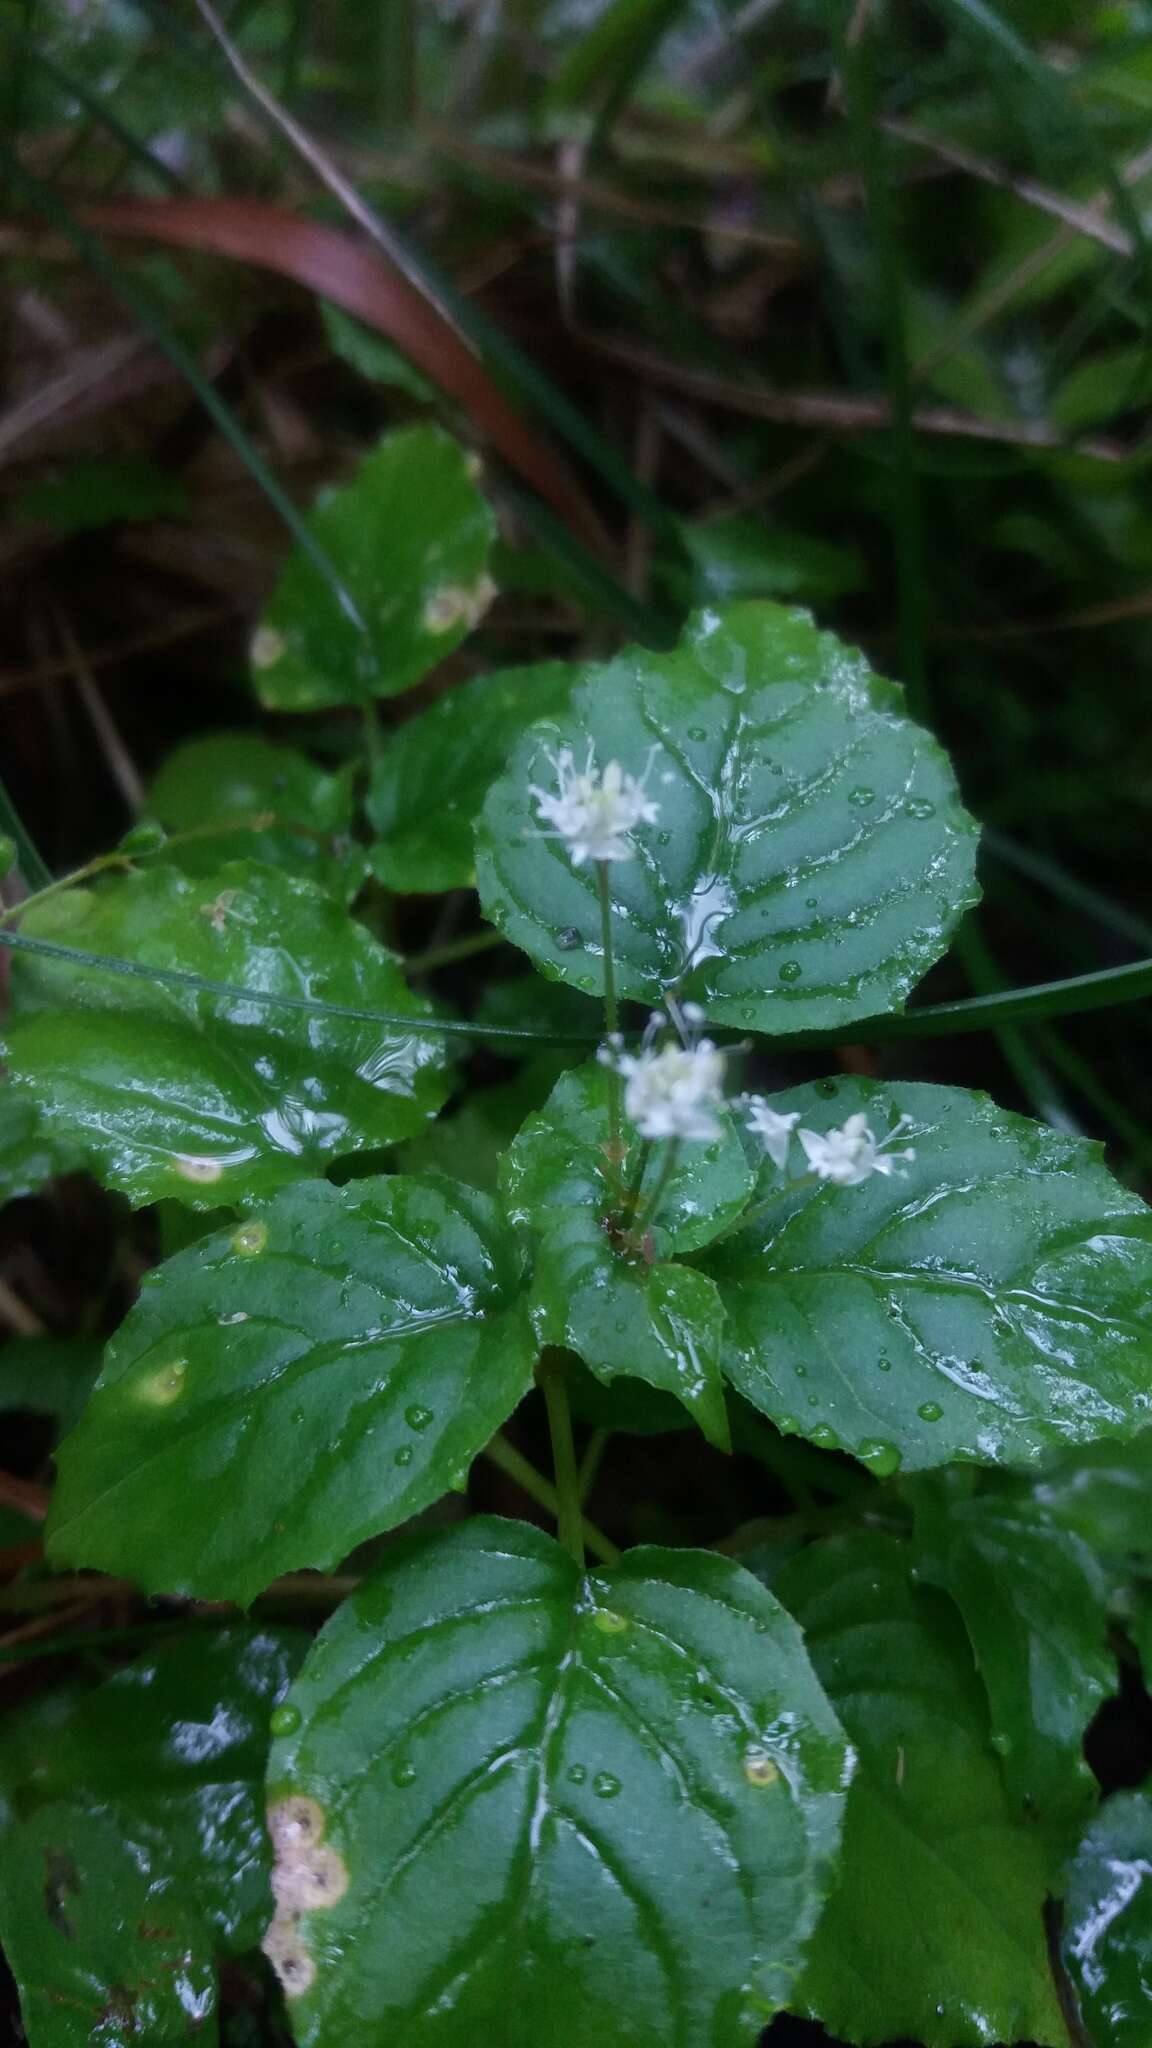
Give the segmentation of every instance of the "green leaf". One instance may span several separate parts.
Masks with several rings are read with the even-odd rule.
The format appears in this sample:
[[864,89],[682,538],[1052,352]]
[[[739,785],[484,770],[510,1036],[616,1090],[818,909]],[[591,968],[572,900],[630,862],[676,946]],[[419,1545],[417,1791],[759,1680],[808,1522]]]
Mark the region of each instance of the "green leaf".
[[776,1591],[801,1624],[813,1663],[859,1756],[848,1798],[839,1878],[816,1935],[795,2005],[850,2043],[872,2044],[907,2038],[934,2048],[975,2048],[1023,2039],[1054,2048],[1066,2038],[1049,1975],[1042,1912],[1053,1871],[1053,1853],[1040,1832],[1013,1812],[990,1741],[985,1703],[957,1615],[941,1596],[912,1589],[904,1549],[878,1532],[859,1529],[811,1546],[783,1568]]
[[[742,1211],[754,1184],[741,1141],[727,1112],[718,1141],[683,1146],[654,1220],[645,1219],[645,1189],[654,1185],[660,1165],[653,1166],[641,1187],[638,1231],[605,1229],[605,1220],[614,1206],[605,1153],[609,1132],[609,1075],[592,1063],[562,1076],[543,1109],[526,1123],[509,1151],[502,1182],[512,1219],[539,1242],[533,1259],[532,1310],[539,1341],[569,1347],[601,1381],[632,1375],[682,1401],[712,1441],[727,1448],[728,1427],[720,1369],[723,1305],[712,1280],[686,1267],[660,1261],[705,1243]],[[623,1161],[626,1180],[635,1152]]]
[[1049,1820],[1080,1820],[1097,1795],[1097,1783],[1083,1756],[1083,1737],[1100,1704],[1117,1688],[1116,1661],[1107,1646],[1110,1577],[1082,1537],[1062,1528],[1034,1500],[990,1492],[965,1499],[927,1498],[918,1511],[917,1535],[928,1550],[919,1571],[950,1594],[961,1612],[988,1698],[994,1747],[999,1752],[1010,1793]]
[[459,644],[483,614],[494,592],[486,571],[495,522],[474,481],[468,457],[457,443],[435,426],[419,426],[393,433],[367,456],[349,483],[322,494],[307,523],[321,549],[337,566],[366,631],[360,630],[306,555],[298,549],[291,556],[251,645],[254,680],[260,699],[273,710],[294,711],[365,701],[404,691]]
[[[612,1187],[608,1177],[610,1075],[594,1060],[562,1075],[540,1111],[528,1119],[511,1146],[504,1180],[512,1220],[525,1228],[545,1234],[558,1223],[557,1211],[583,1205],[598,1219],[611,1207]],[[720,1109],[721,1136],[710,1142],[683,1142],[673,1172],[661,1192],[658,1209],[645,1223],[655,1254],[664,1257],[704,1247],[738,1218],[753,1194],[756,1179],[731,1110]],[[641,1185],[639,1212],[644,1214],[666,1147],[657,1144]],[[626,1126],[621,1174],[625,1181],[633,1173],[642,1147],[639,1139]]]
[[0,1203],[35,1192],[56,1175],[79,1170],[84,1164],[82,1147],[51,1127],[29,1093],[14,1086],[10,1077],[0,1083]]
[[186,1634],[117,1671],[95,1690],[76,1684],[53,1691],[5,1720],[0,1769],[0,1804],[6,1848],[0,1863],[0,1932],[20,1990],[24,2025],[31,2048],[83,2048],[146,2041],[158,2048],[216,2040],[216,1961],[254,1946],[266,1918],[270,1867],[262,1784],[269,1714],[286,1689],[307,1638],[285,1631],[234,1629]]
[[741,512],[728,512],[714,518],[684,524],[680,534],[693,566],[691,601],[697,603],[755,598],[831,603],[865,582],[864,564],[857,550]]
[[1134,1433],[1152,1412],[1152,1211],[1106,1172],[1100,1147],[1001,1110],[986,1097],[961,1089],[850,1079],[795,1088],[771,1099],[779,1112],[799,1111],[802,1127],[821,1133],[862,1112],[879,1138],[904,1115],[916,1160],[850,1188],[798,1179],[788,1185],[766,1164],[755,1219],[708,1255],[706,1268],[720,1285],[729,1319],[724,1369],[740,1391],[781,1429],[856,1454],[878,1472],[940,1465],[954,1459],[1025,1465],[1048,1447]]
[[300,1723],[273,1751],[268,1774],[274,1827],[299,1829],[280,1865],[282,1888],[321,1845],[348,1882],[339,1898],[274,1931],[267,1945],[289,1959],[292,2024],[301,2048],[500,2042],[500,2048],[638,2048],[665,2041],[687,2048],[742,2048],[788,1996],[834,1856],[847,1753],[792,1624],[772,1596],[729,1560],[702,1552],[635,1549],[613,1570],[584,1576],[551,1538],[521,1524],[478,1518],[452,1531],[411,1539],[342,1608],[320,1635],[288,1703]]
[[[164,856],[189,874],[208,877],[229,859],[250,858],[315,880],[345,902],[355,895],[366,872],[366,852],[351,841],[354,813],[351,768],[329,774],[296,750],[275,745],[249,732],[227,732],[193,740],[169,755],[149,791],[148,810],[172,833],[197,835],[165,848]],[[236,831],[204,829],[225,826],[235,820]],[[260,830],[253,830],[254,819],[268,820]]]
[[897,1007],[940,953],[961,913],[974,899],[974,825],[960,805],[948,761],[932,739],[901,715],[902,694],[802,613],[749,603],[696,614],[676,652],[659,655],[632,648],[604,667],[585,670],[568,716],[529,729],[489,796],[478,827],[477,870],[484,912],[549,975],[592,991],[603,982],[596,865],[573,868],[563,843],[543,833],[529,785],[555,782],[547,751],[569,746],[582,765],[592,741],[600,768],[614,759],[640,777],[651,757],[650,795],[659,805],[659,821],[634,833],[636,857],[610,867],[617,988],[622,995],[658,1001],[674,987],[719,1020],[779,1033],[840,1024]]
[[[20,1013],[4,1027],[11,1075],[38,1106],[50,1142],[83,1150],[104,1178],[137,1205],[172,1196],[200,1209],[258,1199],[285,1182],[317,1174],[335,1154],[391,1143],[421,1127],[443,1101],[442,1053],[435,1040],[319,1013],[281,1010],[135,977],[92,972],[78,976],[66,966],[22,957],[13,976]],[[203,880],[160,866],[52,899],[26,914],[22,931],[161,968],[174,967],[242,985],[426,1017],[430,1007],[408,989],[396,962],[314,884],[253,863],[233,862]]]
[[101,1340],[89,1337],[7,1337],[0,1349],[0,1412],[25,1411],[53,1416],[63,1430],[69,1428],[78,1420],[100,1369]]
[[335,352],[368,380],[401,391],[423,404],[436,404],[438,397],[436,389],[415,365],[391,342],[376,330],[347,312],[332,301],[321,299],[318,303],[328,338]]
[[1152,2007],[1152,1800],[1146,1792],[1120,1792],[1106,1801],[1091,1826],[1068,1873],[1064,1905],[1063,1952],[1065,1965],[1078,1991],[1084,2018],[1099,2048],[1147,2048]]
[[1079,1535],[1095,1552],[1118,1557],[1127,1552],[1152,1554],[1152,1521],[1149,1516],[1149,1500],[1152,1496],[1152,1430],[1145,1430],[1130,1443],[1099,1442],[1085,1445],[1070,1456],[1053,1463],[1035,1480],[1035,1497],[1044,1510],[1063,1527]]
[[366,809],[380,837],[372,850],[373,872],[388,886],[402,892],[435,892],[475,884],[474,821],[487,793],[529,720],[560,713],[568,701],[576,671],[567,664],[547,662],[526,667],[500,670],[459,685],[394,733],[375,768]]
[[44,522],[66,535],[100,529],[113,524],[178,518],[188,512],[188,495],[180,479],[161,470],[144,457],[99,457],[77,458],[54,476],[38,478],[19,494],[11,511],[18,518]]
[[[449,1489],[530,1388],[535,1350],[522,1300],[519,1246],[489,1200],[452,1182],[396,1177],[289,1189],[238,1228],[202,1241],[155,1271],[109,1347],[104,1370],[79,1426],[61,1447],[48,1538],[53,1561],[131,1576],[148,1590],[247,1602],[279,1573],[303,1566],[333,1567],[365,1539],[416,1514]],[[195,1513],[173,1514],[177,1500],[195,1501]]]

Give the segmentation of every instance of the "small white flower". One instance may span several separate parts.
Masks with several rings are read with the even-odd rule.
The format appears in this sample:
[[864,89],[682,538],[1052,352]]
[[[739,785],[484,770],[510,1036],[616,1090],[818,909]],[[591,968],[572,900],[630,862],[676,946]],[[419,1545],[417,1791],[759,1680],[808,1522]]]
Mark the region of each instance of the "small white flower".
[[888,1177],[897,1172],[897,1159],[912,1160],[916,1157],[914,1147],[892,1154],[886,1149],[911,1120],[904,1115],[883,1140],[877,1140],[863,1113],[858,1112],[849,1117],[843,1126],[820,1134],[801,1128],[798,1134],[811,1170],[819,1179],[843,1186],[855,1186],[867,1180],[874,1172]]
[[706,1038],[690,1048],[669,1043],[658,1052],[643,1050],[637,1055],[621,1055],[615,1065],[625,1080],[625,1111],[642,1137],[649,1139],[675,1138],[702,1141],[716,1139],[722,1132],[715,1113],[722,1099],[725,1056]]
[[786,1163],[791,1143],[792,1132],[799,1120],[799,1112],[777,1113],[762,1097],[752,1096],[747,1099],[746,1106],[750,1112],[745,1127],[763,1140],[767,1154],[778,1169],[783,1169]]
[[626,773],[618,761],[610,760],[601,774],[596,768],[594,743],[589,744],[584,770],[578,770],[570,747],[548,757],[558,780],[558,794],[530,785],[530,794],[536,801],[537,815],[555,829],[539,835],[564,840],[574,867],[589,861],[621,861],[634,858],[635,849],[629,836],[637,825],[655,823],[660,808],[648,795],[646,783],[657,748],[653,750],[641,778]]

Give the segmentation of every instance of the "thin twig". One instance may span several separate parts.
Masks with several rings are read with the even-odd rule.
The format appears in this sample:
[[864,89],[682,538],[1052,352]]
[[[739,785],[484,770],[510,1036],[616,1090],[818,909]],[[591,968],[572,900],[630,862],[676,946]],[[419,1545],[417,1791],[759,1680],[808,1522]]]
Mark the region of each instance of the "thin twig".
[[[601,355],[709,403],[782,424],[820,428],[839,433],[862,433],[890,427],[892,410],[886,398],[851,393],[778,391],[764,385],[730,379],[664,358],[630,342],[580,328],[578,339]],[[1041,421],[996,421],[944,405],[914,408],[911,424],[921,432],[1027,447],[1065,449],[1115,464],[1130,460],[1130,449],[1117,442],[1101,439],[1070,441],[1058,428]]]
[[1124,257],[1132,254],[1132,236],[1101,214],[1098,200],[1088,204],[1076,202],[1029,177],[1013,173],[970,150],[909,123],[889,118],[880,125],[894,138],[932,154],[943,163],[1012,194],[1033,207],[1061,221],[1072,234],[1087,236]]
[[45,1326],[39,1316],[22,1300],[5,1280],[0,1279],[0,1319],[21,1336],[38,1337],[44,1334]]
[[57,634],[67,655],[78,694],[107,761],[109,770],[131,815],[135,817],[143,810],[145,799],[145,786],[111,713],[97,685],[83,650],[65,614],[57,609],[55,616]]

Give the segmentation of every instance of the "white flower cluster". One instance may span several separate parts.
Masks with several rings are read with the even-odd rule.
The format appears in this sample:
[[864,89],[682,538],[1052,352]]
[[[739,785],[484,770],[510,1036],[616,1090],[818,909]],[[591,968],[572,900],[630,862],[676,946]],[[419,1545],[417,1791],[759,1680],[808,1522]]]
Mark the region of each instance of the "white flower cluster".
[[656,822],[660,806],[648,796],[646,784],[658,748],[653,748],[643,774],[638,778],[624,771],[619,761],[609,760],[601,774],[596,768],[594,743],[590,742],[583,770],[577,769],[571,748],[547,756],[558,781],[557,794],[529,784],[529,792],[536,802],[537,815],[554,829],[537,835],[563,840],[575,868],[588,861],[613,862],[633,859],[635,852],[630,836],[637,826]]
[[625,1054],[618,1041],[600,1050],[599,1059],[625,1078],[624,1106],[626,1114],[644,1139],[713,1140],[722,1134],[716,1113],[723,1099],[725,1057],[710,1040],[699,1036],[705,1013],[689,1003],[672,1015],[681,1030],[682,1044],[668,1043],[656,1051],[653,1041],[668,1021],[658,1012],[653,1012],[638,1055]]
[[[808,1172],[823,1181],[842,1186],[858,1186],[876,1173],[887,1177],[898,1171],[897,1160],[913,1161],[917,1154],[912,1146],[895,1152],[889,1149],[911,1120],[904,1115],[884,1138],[878,1141],[862,1111],[849,1116],[844,1125],[822,1134],[801,1128],[796,1134],[806,1157]],[[779,1170],[785,1168],[799,1112],[778,1113],[762,1098],[753,1096],[745,1100],[749,1113],[746,1127],[760,1137],[770,1158]]]

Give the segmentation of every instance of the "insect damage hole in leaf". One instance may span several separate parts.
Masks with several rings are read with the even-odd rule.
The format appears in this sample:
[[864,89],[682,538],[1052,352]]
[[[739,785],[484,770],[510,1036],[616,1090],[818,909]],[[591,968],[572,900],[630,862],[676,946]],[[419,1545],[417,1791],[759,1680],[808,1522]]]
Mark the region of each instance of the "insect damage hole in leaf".
[[644,2048],[665,2039],[693,2048],[741,2048],[787,1998],[827,1883],[849,1763],[845,1741],[810,1671],[799,1634],[773,1598],[731,1561],[701,1552],[637,1549],[612,1570],[584,1576],[553,1539],[521,1525],[479,1517],[460,1528],[407,1539],[325,1627],[288,1702],[296,1723],[273,1748],[268,1777],[275,1833],[300,1822],[286,1866],[330,1850],[348,1882],[288,1927],[278,1911],[267,1941],[275,1962],[292,1943],[287,1983],[294,2032],[305,2048],[334,2048],[354,2037],[367,2048],[498,2039],[502,2048]]
[[594,869],[572,864],[535,796],[566,748],[579,768],[589,756],[641,776],[659,815],[634,832],[634,857],[611,873],[618,993],[658,1003],[670,989],[699,1002],[713,1019],[775,1033],[837,1025],[897,1008],[942,951],[963,910],[975,900],[975,825],[960,804],[948,760],[933,740],[904,716],[902,693],[803,613],[747,602],[697,613],[671,655],[630,649],[603,667],[584,670],[568,713],[525,732],[484,806],[477,832],[477,870],[484,913],[550,975],[598,991],[603,963]]

